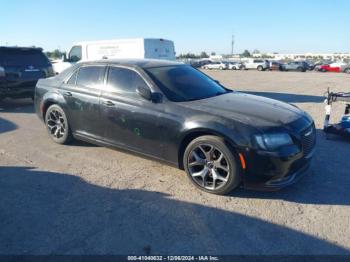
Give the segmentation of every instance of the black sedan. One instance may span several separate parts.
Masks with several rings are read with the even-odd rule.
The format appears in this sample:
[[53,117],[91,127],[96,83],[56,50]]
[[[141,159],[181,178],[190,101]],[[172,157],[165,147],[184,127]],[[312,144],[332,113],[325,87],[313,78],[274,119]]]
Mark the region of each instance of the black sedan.
[[84,140],[92,143],[124,149],[142,155],[156,159],[185,170],[193,184],[204,191],[217,194],[226,194],[240,185],[252,188],[275,190],[294,183],[308,170],[315,146],[315,129],[313,121],[309,115],[292,105],[274,100],[233,91],[228,89],[201,72],[188,65],[168,61],[146,60],[105,60],[100,61],[80,63],[68,69],[55,77],[40,80],[36,86],[35,97],[35,105],[38,116],[44,121],[49,135],[56,142],[62,144],[68,143],[72,138]]

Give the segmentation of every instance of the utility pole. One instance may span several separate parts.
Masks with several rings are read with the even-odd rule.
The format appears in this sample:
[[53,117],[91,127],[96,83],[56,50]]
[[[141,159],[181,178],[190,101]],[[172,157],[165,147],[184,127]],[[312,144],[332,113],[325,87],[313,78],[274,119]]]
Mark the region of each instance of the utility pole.
[[234,34],[232,34],[231,48],[231,55],[233,55],[234,47]]

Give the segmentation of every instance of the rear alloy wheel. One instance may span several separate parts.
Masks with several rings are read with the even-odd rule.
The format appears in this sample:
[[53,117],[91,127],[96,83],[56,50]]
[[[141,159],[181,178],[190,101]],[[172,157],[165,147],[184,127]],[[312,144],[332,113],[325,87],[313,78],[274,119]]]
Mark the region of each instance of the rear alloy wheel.
[[223,195],[228,193],[238,186],[241,181],[238,168],[236,163],[236,159],[231,151],[222,138],[215,136],[202,136],[192,141],[185,150],[184,157],[184,166],[187,174],[192,183],[198,188],[202,190],[210,193]]
[[263,69],[263,67],[262,66],[258,66],[257,69],[258,71],[262,71]]
[[223,67],[220,66],[219,69],[222,70],[223,70]]
[[61,107],[57,105],[51,105],[47,110],[45,116],[45,121],[47,129],[48,132],[50,136],[56,143],[63,144],[67,144],[71,139],[71,134],[68,122],[65,113]]

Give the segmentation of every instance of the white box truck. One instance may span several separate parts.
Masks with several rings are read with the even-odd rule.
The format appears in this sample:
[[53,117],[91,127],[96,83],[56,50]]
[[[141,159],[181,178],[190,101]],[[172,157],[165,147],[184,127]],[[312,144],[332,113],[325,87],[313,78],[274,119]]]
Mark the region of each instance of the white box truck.
[[56,74],[60,73],[65,69],[78,62],[103,59],[111,59],[115,58],[124,59],[142,59],[146,58],[151,59],[156,59],[175,60],[175,50],[173,41],[157,38],[137,38],[133,39],[122,39],[98,41],[88,41],[76,43],[71,47],[67,56],[58,61],[53,62],[53,68]]

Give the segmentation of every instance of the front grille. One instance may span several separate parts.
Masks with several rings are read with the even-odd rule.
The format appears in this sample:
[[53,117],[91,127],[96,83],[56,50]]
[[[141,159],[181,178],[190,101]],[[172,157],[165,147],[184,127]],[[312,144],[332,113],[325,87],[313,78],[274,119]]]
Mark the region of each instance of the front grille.
[[313,150],[315,146],[316,140],[316,131],[314,125],[312,125],[312,126],[308,128],[302,133],[301,142],[304,157],[309,157]]

